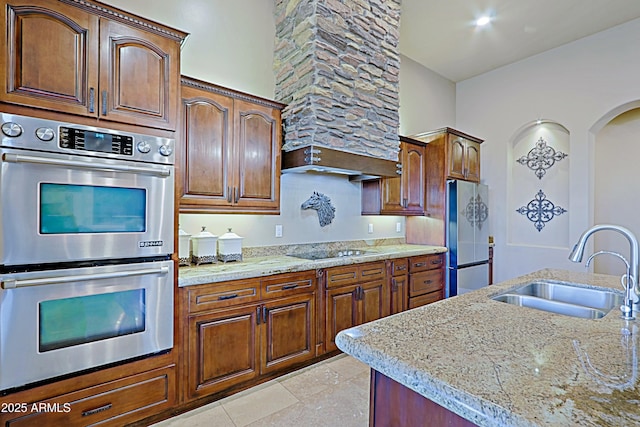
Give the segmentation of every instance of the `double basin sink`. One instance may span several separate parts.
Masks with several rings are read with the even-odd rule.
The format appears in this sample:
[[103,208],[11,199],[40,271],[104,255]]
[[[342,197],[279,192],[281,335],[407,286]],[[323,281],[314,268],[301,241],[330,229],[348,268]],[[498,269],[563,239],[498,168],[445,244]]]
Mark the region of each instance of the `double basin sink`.
[[624,300],[624,296],[620,293],[610,290],[588,288],[572,284],[549,281],[535,281],[491,297],[493,300],[519,306],[531,308],[569,316],[590,319],[598,319],[603,317],[614,308],[620,307]]

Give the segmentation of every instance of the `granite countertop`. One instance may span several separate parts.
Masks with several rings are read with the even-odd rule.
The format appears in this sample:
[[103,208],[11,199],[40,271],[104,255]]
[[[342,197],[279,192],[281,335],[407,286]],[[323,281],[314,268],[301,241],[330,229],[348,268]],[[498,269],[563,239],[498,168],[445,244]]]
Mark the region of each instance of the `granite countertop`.
[[480,426],[640,426],[640,383],[638,379],[638,353],[640,321],[624,321],[616,308],[599,320],[583,319],[554,314],[495,301],[488,297],[536,279],[550,279],[621,290],[619,277],[546,269],[476,291],[411,310],[343,331],[336,338],[337,347],[385,375]]
[[368,247],[354,247],[350,249],[359,249],[367,251],[365,255],[317,260],[308,260],[285,255],[276,255],[246,258],[242,261],[236,262],[210,264],[198,266],[184,267],[179,268],[178,277],[178,285],[181,287],[200,284],[258,277],[282,273],[304,271],[308,270],[398,258],[446,252],[446,247],[408,244],[389,245]]

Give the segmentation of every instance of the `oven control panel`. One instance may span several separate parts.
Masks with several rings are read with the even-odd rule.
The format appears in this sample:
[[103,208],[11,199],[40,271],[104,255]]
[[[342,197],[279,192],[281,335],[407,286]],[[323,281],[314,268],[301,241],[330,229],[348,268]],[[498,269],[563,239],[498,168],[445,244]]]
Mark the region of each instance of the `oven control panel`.
[[105,157],[142,162],[168,164],[173,165],[175,161],[174,148],[176,143],[173,139],[141,134],[42,119],[38,118],[4,113],[0,113],[0,127],[1,147],[20,148],[51,152],[100,157]]
[[133,156],[133,137],[128,135],[123,135],[93,131],[84,129],[77,129],[60,126],[59,131],[59,141],[60,147],[81,150],[119,154],[129,156]]

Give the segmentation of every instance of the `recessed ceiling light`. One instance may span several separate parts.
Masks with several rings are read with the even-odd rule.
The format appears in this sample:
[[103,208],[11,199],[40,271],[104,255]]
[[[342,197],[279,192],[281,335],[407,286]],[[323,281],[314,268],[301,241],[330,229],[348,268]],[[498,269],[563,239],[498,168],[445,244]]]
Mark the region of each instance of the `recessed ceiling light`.
[[476,26],[481,27],[486,25],[490,23],[491,22],[491,18],[488,16],[483,16],[479,18],[475,21]]

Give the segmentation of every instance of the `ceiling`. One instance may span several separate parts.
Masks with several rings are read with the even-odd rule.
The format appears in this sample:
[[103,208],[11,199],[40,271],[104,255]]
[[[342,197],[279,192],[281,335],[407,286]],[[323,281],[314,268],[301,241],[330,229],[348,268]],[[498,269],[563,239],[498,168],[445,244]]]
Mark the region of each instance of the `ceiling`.
[[[402,0],[400,35],[400,50],[402,54],[450,80],[458,82],[615,26],[640,17],[640,0]],[[481,28],[475,28],[474,22],[481,14],[489,14],[494,18],[490,24]]]

